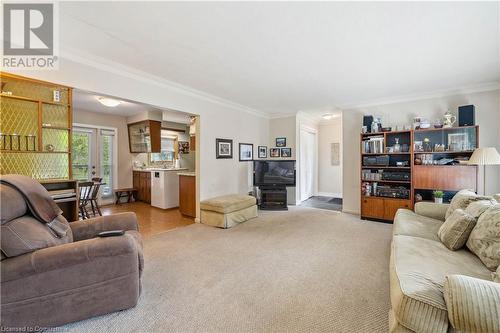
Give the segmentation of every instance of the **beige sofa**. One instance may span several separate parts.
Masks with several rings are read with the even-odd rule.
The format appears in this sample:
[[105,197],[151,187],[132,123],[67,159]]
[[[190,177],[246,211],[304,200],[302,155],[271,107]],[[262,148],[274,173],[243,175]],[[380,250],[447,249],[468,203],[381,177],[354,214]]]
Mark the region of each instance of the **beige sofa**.
[[[396,214],[393,227],[393,237],[390,261],[390,295],[392,308],[389,314],[390,332],[500,332],[500,284],[493,281],[492,273],[477,256],[464,247],[456,251],[449,250],[439,239],[438,231],[445,218],[448,204],[416,203],[415,212],[401,208]],[[449,323],[458,317],[453,325]]]

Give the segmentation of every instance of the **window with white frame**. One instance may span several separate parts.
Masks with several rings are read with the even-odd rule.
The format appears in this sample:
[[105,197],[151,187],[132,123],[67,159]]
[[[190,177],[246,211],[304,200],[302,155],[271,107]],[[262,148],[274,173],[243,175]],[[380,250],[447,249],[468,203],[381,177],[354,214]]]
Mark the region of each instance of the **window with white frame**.
[[175,155],[175,144],[177,137],[172,135],[168,135],[166,130],[162,130],[161,137],[161,149],[160,153],[151,153],[150,158],[151,162],[155,162],[174,161]]

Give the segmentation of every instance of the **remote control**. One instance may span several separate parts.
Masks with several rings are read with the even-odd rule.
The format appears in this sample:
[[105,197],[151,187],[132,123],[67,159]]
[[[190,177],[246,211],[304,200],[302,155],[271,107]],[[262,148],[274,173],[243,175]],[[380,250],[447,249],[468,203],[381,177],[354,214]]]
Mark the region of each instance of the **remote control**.
[[114,230],[110,231],[105,231],[98,233],[98,237],[107,237],[120,236],[125,234],[124,230]]

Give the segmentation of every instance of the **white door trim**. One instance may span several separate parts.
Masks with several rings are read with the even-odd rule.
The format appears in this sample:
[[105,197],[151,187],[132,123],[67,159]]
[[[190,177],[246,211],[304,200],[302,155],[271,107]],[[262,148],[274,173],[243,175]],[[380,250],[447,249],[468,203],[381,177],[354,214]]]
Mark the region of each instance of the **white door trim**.
[[298,125],[298,138],[296,148],[296,156],[298,160],[297,170],[297,174],[299,175],[297,183],[298,184],[296,194],[296,203],[297,205],[302,202],[301,197],[301,188],[304,184],[301,184],[300,170],[303,164],[301,157],[301,153],[302,131],[308,132],[314,134],[314,157],[313,164],[314,174],[313,195],[317,195],[318,191],[318,129],[302,124]]
[[[113,168],[113,174],[114,174],[112,187],[114,189],[118,188],[117,183],[118,185],[118,128],[114,127],[94,125],[79,123],[73,123],[72,127],[87,128],[91,128],[95,129],[100,130],[100,129],[111,130],[115,132],[115,138],[113,141],[113,159],[114,163]],[[99,143],[95,142],[97,143],[95,144],[101,144]],[[100,156],[98,156],[99,160]]]

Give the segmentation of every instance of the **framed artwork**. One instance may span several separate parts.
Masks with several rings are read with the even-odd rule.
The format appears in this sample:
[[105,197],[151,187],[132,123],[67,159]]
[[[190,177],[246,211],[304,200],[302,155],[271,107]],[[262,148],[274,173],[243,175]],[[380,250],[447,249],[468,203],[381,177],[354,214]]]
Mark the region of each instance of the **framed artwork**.
[[267,158],[267,146],[258,146],[258,158]]
[[189,149],[189,142],[185,141],[179,141],[178,144],[178,152],[181,154],[189,154],[190,150]]
[[280,138],[276,138],[276,147],[286,147],[286,138],[282,137]]
[[243,143],[239,143],[239,161],[252,161],[253,159],[253,144]]
[[229,139],[223,139],[217,138],[216,141],[216,158],[219,159],[232,159],[233,157],[233,140]]
[[270,157],[278,157],[282,156],[280,154],[281,150],[278,148],[270,148],[269,153],[270,153]]
[[331,165],[333,166],[340,165],[340,144],[338,143],[331,143]]
[[291,148],[281,148],[281,157],[291,157]]

